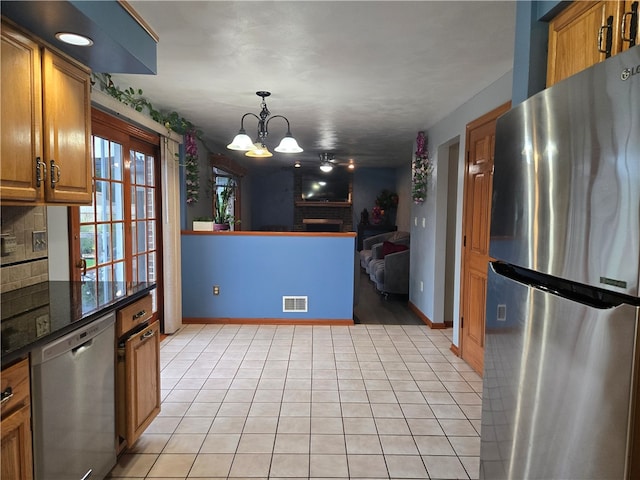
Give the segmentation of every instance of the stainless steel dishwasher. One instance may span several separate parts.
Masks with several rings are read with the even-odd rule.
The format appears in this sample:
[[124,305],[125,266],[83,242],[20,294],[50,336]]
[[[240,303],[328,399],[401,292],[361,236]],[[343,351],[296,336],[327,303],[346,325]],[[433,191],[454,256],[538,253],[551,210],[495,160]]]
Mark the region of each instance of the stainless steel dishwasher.
[[102,480],[116,464],[115,425],[115,395],[114,391],[115,375],[115,314],[110,313],[73,332],[42,347],[32,351],[32,383],[34,470],[36,480]]

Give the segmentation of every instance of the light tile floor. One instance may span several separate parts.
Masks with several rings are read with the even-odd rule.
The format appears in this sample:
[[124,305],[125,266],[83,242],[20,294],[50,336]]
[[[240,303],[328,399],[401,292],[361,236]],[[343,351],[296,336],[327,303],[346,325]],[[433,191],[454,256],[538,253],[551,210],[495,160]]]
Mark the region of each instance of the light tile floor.
[[431,479],[478,479],[482,380],[467,364],[449,351],[451,330],[432,330],[425,326],[356,325],[352,327],[304,326],[188,325],[161,343],[162,411],[135,445],[121,456],[111,478],[140,479],[164,478],[169,480],[234,478]]

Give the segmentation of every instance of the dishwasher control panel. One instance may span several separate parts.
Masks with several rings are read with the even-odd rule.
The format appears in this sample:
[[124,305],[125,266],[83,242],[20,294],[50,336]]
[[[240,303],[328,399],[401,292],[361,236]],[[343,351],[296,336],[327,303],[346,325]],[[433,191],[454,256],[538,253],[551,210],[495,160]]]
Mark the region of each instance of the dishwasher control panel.
[[41,348],[32,351],[32,364],[37,364],[45,362],[63,353],[71,351],[78,354],[82,352],[82,346],[86,344],[90,344],[91,340],[115,322],[115,314],[111,313],[107,315],[95,320],[87,325],[52,342]]

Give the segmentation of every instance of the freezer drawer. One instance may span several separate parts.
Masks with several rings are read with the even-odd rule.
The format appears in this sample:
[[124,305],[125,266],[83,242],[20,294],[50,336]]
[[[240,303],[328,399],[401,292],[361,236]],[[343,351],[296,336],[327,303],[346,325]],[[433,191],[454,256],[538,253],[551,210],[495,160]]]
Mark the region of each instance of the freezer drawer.
[[624,479],[628,467],[627,452],[631,408],[630,404],[638,308],[626,305],[608,309],[593,308],[519,283],[497,274],[490,269],[487,300],[487,317],[484,371],[480,478],[488,480],[513,479],[578,479],[583,480]]

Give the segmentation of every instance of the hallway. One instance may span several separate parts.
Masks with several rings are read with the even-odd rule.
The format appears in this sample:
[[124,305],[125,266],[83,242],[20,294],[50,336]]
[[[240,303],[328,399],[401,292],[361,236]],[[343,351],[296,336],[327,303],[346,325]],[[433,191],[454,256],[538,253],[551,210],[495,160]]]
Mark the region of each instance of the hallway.
[[174,480],[232,478],[357,478],[472,479],[478,477],[482,379],[449,351],[451,330],[432,330],[422,325],[356,325],[352,327],[304,326],[188,325],[161,343],[162,412],[138,442],[121,458],[111,474],[112,478],[138,479],[167,478]]

